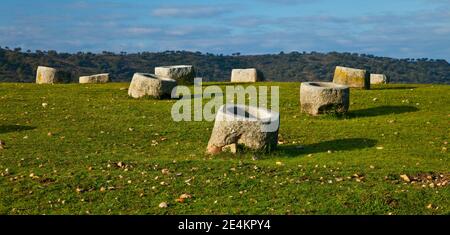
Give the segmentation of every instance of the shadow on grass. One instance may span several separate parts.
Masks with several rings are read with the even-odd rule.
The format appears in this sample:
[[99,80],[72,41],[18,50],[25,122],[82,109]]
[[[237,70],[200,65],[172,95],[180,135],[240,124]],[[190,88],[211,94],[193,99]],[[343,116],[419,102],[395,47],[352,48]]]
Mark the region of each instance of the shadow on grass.
[[15,125],[0,125],[0,134],[2,134],[12,132],[18,132],[30,130],[36,129],[36,127],[27,126]]
[[381,86],[383,87],[374,87],[370,89],[373,90],[406,90],[415,89],[419,87],[411,86],[401,86],[397,87],[385,86],[387,87]]
[[[192,99],[196,99],[200,98],[205,99],[209,99],[210,97],[214,98],[215,97],[222,97],[225,95],[222,93],[206,93],[204,94],[193,94],[189,95],[181,96],[178,98],[177,98],[178,100],[183,99],[188,99],[186,100]],[[206,96],[211,96],[207,98],[206,97]]]
[[314,154],[319,153],[324,153],[330,151],[328,150],[335,151],[347,151],[359,149],[363,149],[373,147],[377,144],[376,140],[364,138],[350,138],[346,139],[340,139],[322,142],[304,146],[302,148],[298,148],[298,146],[278,146],[277,149],[278,154],[289,157],[296,157],[300,155]]
[[412,106],[378,106],[380,107],[375,107],[366,109],[356,110],[348,112],[345,116],[348,118],[368,117],[383,116],[383,115],[398,114],[414,112],[416,112],[420,110],[416,107]]

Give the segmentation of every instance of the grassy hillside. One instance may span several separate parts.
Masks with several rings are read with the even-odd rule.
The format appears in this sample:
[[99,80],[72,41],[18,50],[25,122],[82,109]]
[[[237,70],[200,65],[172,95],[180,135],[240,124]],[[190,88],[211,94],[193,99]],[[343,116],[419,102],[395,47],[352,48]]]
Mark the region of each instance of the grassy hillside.
[[[378,86],[368,91],[351,89],[351,112],[346,116],[309,117],[299,112],[299,83],[262,83],[259,85],[279,85],[281,95],[281,146],[271,154],[240,153],[236,156],[226,153],[213,157],[204,154],[213,124],[209,122],[194,122],[176,123],[171,120],[170,111],[174,100],[135,100],[128,98],[125,83],[101,85],[46,85],[3,83],[0,87],[0,139],[7,144],[0,151],[0,214],[284,214],[450,214],[450,156],[447,150],[450,137],[450,85],[396,85]],[[174,201],[185,193],[193,196],[182,203]],[[163,210],[157,206],[164,201],[170,205]],[[400,175],[407,175],[412,182],[407,183]]]
[[59,53],[52,51],[21,52],[20,48],[9,50],[0,48],[0,82],[35,82],[36,69],[40,64],[56,68],[64,73],[64,81],[78,83],[79,76],[101,73],[110,73],[112,80],[116,82],[129,82],[135,72],[144,72],[153,73],[156,66],[183,64],[191,64],[196,67],[197,75],[209,81],[229,81],[232,69],[237,68],[256,68],[262,72],[266,80],[276,82],[287,81],[291,82],[314,81],[331,81],[336,66],[343,66],[366,69],[371,73],[385,73],[393,83],[417,83],[450,84],[450,64],[444,60],[437,60],[424,58],[416,59],[411,58],[399,59],[369,55],[365,54],[332,52],[328,53],[308,52],[298,52],[258,55],[217,55],[206,53],[183,51],[147,52],[128,54],[124,53],[118,54],[107,52],[97,54],[80,52],[75,54]]

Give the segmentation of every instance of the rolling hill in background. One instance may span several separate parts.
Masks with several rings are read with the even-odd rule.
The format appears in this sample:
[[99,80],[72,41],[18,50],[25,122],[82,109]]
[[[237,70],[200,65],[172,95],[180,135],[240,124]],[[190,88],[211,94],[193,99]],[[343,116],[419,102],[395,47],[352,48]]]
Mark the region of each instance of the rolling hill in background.
[[73,54],[50,51],[23,52],[20,48],[13,49],[5,48],[0,48],[0,82],[35,82],[35,71],[38,65],[54,67],[67,72],[66,82],[78,82],[79,76],[106,72],[110,74],[113,81],[130,81],[134,72],[144,72],[153,73],[155,66],[181,64],[191,64],[195,66],[199,77],[203,77],[205,81],[229,81],[232,68],[240,68],[255,67],[263,72],[267,81],[331,81],[335,66],[339,65],[366,69],[372,73],[385,73],[393,83],[433,83],[450,84],[450,64],[445,60],[436,60],[424,58],[416,59],[396,59],[363,54],[329,52],[331,53],[305,52],[297,52],[261,55],[242,55],[238,53],[231,55],[218,55],[207,53],[181,51],[147,52],[128,54],[124,52],[118,54],[106,51],[98,54],[81,52]]

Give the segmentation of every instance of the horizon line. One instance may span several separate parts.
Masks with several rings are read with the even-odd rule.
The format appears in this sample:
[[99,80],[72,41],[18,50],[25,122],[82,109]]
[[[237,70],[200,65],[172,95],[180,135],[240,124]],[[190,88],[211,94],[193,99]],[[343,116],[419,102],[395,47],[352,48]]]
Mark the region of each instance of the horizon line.
[[[334,53],[343,54],[349,54],[361,57],[366,57],[385,58],[397,60],[416,60],[426,59],[426,61],[444,61],[448,63],[447,59],[441,58],[415,57],[398,57],[382,56],[373,54],[356,52],[342,51],[326,51],[328,52],[320,51],[298,51],[298,50],[274,52],[262,53],[246,53],[242,52],[224,53],[216,53],[183,49],[158,51],[147,51],[147,50],[127,52],[128,51],[112,51],[104,50],[96,52],[90,51],[59,51],[52,49],[29,49],[23,48],[19,46],[12,48],[8,46],[0,46],[0,49],[19,52],[22,53],[35,53],[42,52],[46,53],[51,52],[55,52],[58,54],[76,54],[81,53],[98,55],[101,54],[111,53],[115,55],[129,55],[145,53],[155,53],[153,54],[172,52],[186,52],[196,54],[206,55],[210,54],[216,56],[226,56],[230,57],[249,56],[268,56],[279,55],[296,53],[299,54],[330,54]],[[20,48],[20,51],[15,51]]]

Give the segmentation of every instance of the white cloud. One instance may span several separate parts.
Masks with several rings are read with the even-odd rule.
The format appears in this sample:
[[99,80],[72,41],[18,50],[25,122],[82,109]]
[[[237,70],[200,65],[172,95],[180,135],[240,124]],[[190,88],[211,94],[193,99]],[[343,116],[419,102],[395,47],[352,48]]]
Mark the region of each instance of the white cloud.
[[231,6],[208,5],[186,5],[182,6],[167,6],[159,7],[151,11],[151,15],[158,17],[167,17],[188,18],[201,18],[221,15],[226,13],[231,10]]

